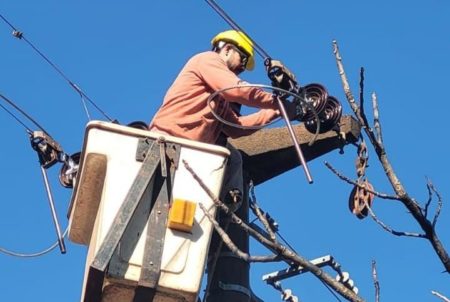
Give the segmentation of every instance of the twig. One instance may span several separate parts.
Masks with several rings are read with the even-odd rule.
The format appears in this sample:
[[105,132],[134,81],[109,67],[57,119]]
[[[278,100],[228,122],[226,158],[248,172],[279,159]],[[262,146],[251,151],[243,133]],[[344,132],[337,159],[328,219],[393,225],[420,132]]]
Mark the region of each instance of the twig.
[[220,227],[219,223],[215,220],[202,203],[199,203],[199,206],[209,220],[213,225],[215,229],[229,249],[240,258],[248,262],[272,262],[279,261],[280,259],[279,255],[259,256],[252,256],[248,254],[241,251],[233,242],[226,232]]
[[364,107],[364,69],[362,66],[360,69],[360,103],[359,108],[360,112],[360,116],[363,122],[363,126],[367,128],[370,128],[369,125],[365,112]]
[[374,259],[372,262],[372,274],[374,282],[375,292],[375,302],[379,302],[380,294],[380,287],[377,275],[376,262]]
[[249,188],[249,192],[251,196],[251,202],[250,206],[254,213],[257,218],[261,221],[267,232],[268,233],[271,240],[276,243],[277,239],[274,230],[273,230],[271,225],[268,220],[267,216],[262,212],[258,204],[257,203],[256,197],[254,192],[254,188],[253,181],[250,181]]
[[326,167],[329,169],[337,176],[342,180],[350,184],[357,186],[362,189],[373,194],[378,197],[382,198],[383,199],[395,200],[399,200],[399,197],[390,195],[367,189],[365,186],[360,184],[355,181],[352,180],[341,173],[334,168],[330,163],[326,162],[325,163]]
[[442,209],[443,201],[442,197],[431,182],[429,182],[430,189],[435,193],[438,199],[436,211],[432,221],[432,225],[433,229],[434,229]]
[[431,203],[432,202],[433,192],[431,188],[431,184],[432,185],[429,179],[427,177],[427,184],[428,198],[424,208],[424,216],[427,217],[428,215],[428,210]]
[[270,239],[271,240],[275,243],[277,243],[277,239],[275,233],[272,228],[268,220],[266,215],[264,215],[257,203],[255,198],[253,196],[252,201],[253,204],[252,209],[257,218],[260,220],[268,234]]
[[436,291],[431,291],[432,294],[435,295],[441,299],[446,302],[450,302],[450,299],[449,299],[443,295]]
[[402,232],[394,230],[390,227],[388,226],[380,220],[377,217],[370,206],[365,202],[367,208],[373,220],[378,224],[385,230],[393,234],[393,235],[400,236],[412,237],[419,238],[426,238],[428,237],[424,234],[414,233],[406,232]]
[[335,55],[336,60],[339,74],[340,74],[343,85],[344,92],[349,103],[352,109],[355,113],[357,117],[361,124],[363,124],[362,119],[360,114],[360,110],[357,104],[356,103],[350,88],[347,77],[344,70],[342,61],[342,57],[340,55],[338,47],[337,42],[336,40],[333,40],[333,52]]
[[379,117],[378,102],[377,97],[375,92],[373,92],[372,95],[372,103],[374,119],[374,124],[376,140],[380,147],[383,147],[383,140],[381,126]]

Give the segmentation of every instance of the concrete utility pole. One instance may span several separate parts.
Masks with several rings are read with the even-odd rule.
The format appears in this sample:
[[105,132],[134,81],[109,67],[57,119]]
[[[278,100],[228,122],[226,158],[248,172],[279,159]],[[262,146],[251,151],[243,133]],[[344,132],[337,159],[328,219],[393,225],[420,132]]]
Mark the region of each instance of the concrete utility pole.
[[[248,190],[249,179],[253,181],[254,185],[260,184],[294,168],[299,166],[298,158],[286,127],[261,130],[250,136],[229,141],[242,153],[244,164],[244,173],[246,180],[245,197],[244,202],[236,214],[247,223],[249,215]],[[249,272],[250,264],[232,254],[226,246],[222,245],[209,287],[210,291],[207,302],[227,302],[231,301],[238,302],[257,302],[261,300],[253,294],[250,288]],[[346,145],[357,141],[360,133],[360,128],[356,120],[349,116],[342,116],[338,131],[330,131],[319,135],[312,147],[307,145],[315,136],[307,131],[302,123],[293,127],[307,162],[334,150],[342,148]],[[238,226],[230,223],[227,233],[239,249],[244,252],[249,253],[249,236]],[[220,240],[214,232],[210,253],[216,251]],[[222,227],[226,224],[223,214],[219,219]]]

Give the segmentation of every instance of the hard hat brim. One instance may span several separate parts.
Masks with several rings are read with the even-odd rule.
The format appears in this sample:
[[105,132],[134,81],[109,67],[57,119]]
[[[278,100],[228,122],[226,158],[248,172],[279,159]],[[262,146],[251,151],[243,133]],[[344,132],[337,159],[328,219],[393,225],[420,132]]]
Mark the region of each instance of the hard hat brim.
[[251,71],[254,69],[255,64],[254,57],[252,56],[250,56],[246,65],[246,70]]

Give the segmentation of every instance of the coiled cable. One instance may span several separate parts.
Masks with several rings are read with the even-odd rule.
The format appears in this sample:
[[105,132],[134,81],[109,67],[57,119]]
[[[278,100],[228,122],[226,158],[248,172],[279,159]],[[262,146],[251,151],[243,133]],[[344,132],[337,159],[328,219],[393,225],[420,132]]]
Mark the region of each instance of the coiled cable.
[[[26,258],[29,258],[41,256],[50,252],[54,249],[60,244],[57,240],[56,242],[47,248],[41,251],[33,253],[21,253],[12,251],[5,248],[0,247],[0,252],[10,256]],[[67,235],[68,231],[69,228],[67,227],[62,236],[63,238]]]
[[[261,84],[239,84],[233,86],[227,87],[216,91],[209,96],[207,100],[207,103],[210,108],[213,115],[218,121],[226,125],[237,128],[242,129],[254,130],[258,130],[268,126],[278,121],[281,118],[278,118],[270,122],[263,125],[255,126],[245,126],[230,122],[226,120],[217,113],[212,105],[212,103],[217,96],[226,91],[234,89],[245,88],[254,88],[269,89],[274,92],[281,93],[285,99],[292,96],[293,101],[297,102],[301,108],[305,108],[304,111],[311,115],[311,119],[316,120],[316,124],[320,125],[320,121],[319,116],[317,112],[312,103],[307,101],[301,96],[290,91],[280,88],[273,86]],[[315,135],[309,144],[311,146],[315,141],[319,132],[320,126],[315,130]]]

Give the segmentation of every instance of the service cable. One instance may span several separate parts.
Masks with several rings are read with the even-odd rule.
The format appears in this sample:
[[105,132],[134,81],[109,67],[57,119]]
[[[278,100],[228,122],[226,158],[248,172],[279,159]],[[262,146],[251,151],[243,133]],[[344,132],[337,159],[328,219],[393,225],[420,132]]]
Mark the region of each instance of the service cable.
[[228,24],[234,29],[238,31],[241,36],[246,40],[249,40],[253,45],[253,47],[258,54],[263,58],[263,61],[270,60],[271,58],[266,51],[253,40],[250,36],[246,35],[244,30],[218,5],[214,0],[205,0]]
[[89,98],[79,86],[69,79],[61,69],[54,63],[42,52],[30,41],[25,37],[24,33],[16,29],[16,27],[10,22],[0,13],[0,17],[5,23],[11,27],[13,31],[12,35],[20,40],[24,41],[37,53],[70,85],[80,96],[88,118],[90,121],[90,116],[87,110],[85,99],[92,105],[106,118],[110,121],[114,120],[108,116],[96,103]]
[[[42,136],[38,131],[33,131],[28,127],[20,119],[4,106],[0,104],[2,108],[26,129],[30,137],[32,147],[38,154],[41,170],[43,177],[50,208],[57,235],[59,246],[63,255],[66,251],[63,239],[64,237],[62,234],[60,229],[52,194],[46,170],[50,166],[57,161],[66,163],[69,159],[69,158],[59,145],[55,142],[47,145],[48,140],[53,141],[53,140],[46,130],[29,115],[12,101],[0,93],[0,98],[7,102],[7,103],[18,111],[41,130],[46,136]],[[48,152],[53,155],[49,156]],[[52,156],[55,154],[56,152],[56,156]]]
[[[0,98],[2,99],[19,112],[24,116],[30,121],[47,135],[50,136],[46,130],[29,115],[12,101],[0,93]],[[1,107],[8,113],[19,123],[27,130],[28,134],[32,134],[33,132],[30,128],[26,126],[24,122],[23,122],[15,115],[9,110],[4,106],[0,104]]]
[[[29,258],[41,256],[50,252],[56,248],[59,244],[59,243],[58,239],[56,242],[47,248],[41,251],[33,253],[23,253],[15,252],[5,248],[1,247],[0,248],[0,252],[10,256],[25,258]],[[62,236],[65,237],[68,232],[69,228],[68,225]]]
[[[270,122],[263,125],[255,126],[245,126],[233,123],[224,119],[217,113],[212,105],[212,103],[216,97],[218,95],[229,90],[243,88],[253,88],[270,89],[275,92],[279,92],[293,97],[299,101],[302,104],[307,107],[313,116],[316,121],[316,125],[320,125],[320,120],[316,110],[312,105],[299,95],[287,90],[277,87],[268,85],[260,84],[239,84],[233,86],[227,87],[216,91],[211,94],[207,99],[207,103],[210,108],[213,115],[217,120],[224,124],[234,128],[252,130],[258,130],[268,126],[280,120],[280,117]],[[312,146],[316,140],[320,132],[320,126],[315,129],[314,136],[307,146]]]
[[1,104],[0,103],[0,107],[10,115],[20,124],[24,127],[29,135],[30,135],[32,134],[32,130],[26,126],[26,124],[24,123],[15,115],[8,109],[3,105]]

